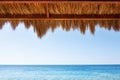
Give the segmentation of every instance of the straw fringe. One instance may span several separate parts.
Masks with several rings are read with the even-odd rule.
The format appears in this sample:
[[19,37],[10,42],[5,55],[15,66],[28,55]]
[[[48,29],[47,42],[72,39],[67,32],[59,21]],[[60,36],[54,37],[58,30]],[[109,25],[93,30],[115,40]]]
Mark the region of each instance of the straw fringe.
[[53,31],[58,27],[62,27],[63,30],[70,31],[71,29],[75,30],[77,29],[78,31],[79,29],[82,34],[85,34],[86,30],[89,29],[90,29],[91,33],[94,34],[95,32],[95,27],[96,25],[100,25],[101,28],[106,28],[104,29],[110,30],[112,29],[116,31],[120,31],[120,20],[97,20],[99,21],[93,20],[53,20],[55,21],[46,20],[42,21],[44,20],[24,20],[26,21],[22,20],[21,21],[15,20],[17,21],[0,21],[0,28],[1,30],[3,26],[6,22],[10,22],[13,29],[15,29],[19,23],[19,22],[23,22],[25,26],[27,29],[30,28],[31,25],[33,27],[35,32],[37,33],[38,37],[40,37],[40,38],[45,35],[49,28],[50,29]]

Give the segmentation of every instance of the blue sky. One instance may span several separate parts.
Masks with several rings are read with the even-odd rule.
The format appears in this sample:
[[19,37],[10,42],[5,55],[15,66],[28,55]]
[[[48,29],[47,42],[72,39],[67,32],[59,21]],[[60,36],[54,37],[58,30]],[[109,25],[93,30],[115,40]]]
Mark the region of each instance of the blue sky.
[[44,64],[120,64],[120,32],[116,32],[112,30],[110,31],[104,29],[100,29],[98,25],[96,27],[96,31],[94,35],[90,34],[90,31],[88,30],[85,35],[82,34],[78,31],[80,30],[72,30],[68,32],[64,31],[60,28],[56,29],[53,34],[50,29],[45,36],[44,35],[41,39],[37,37],[36,33],[34,33],[33,28],[25,29],[24,24],[22,23],[19,24],[15,31],[13,30],[12,29],[9,23],[6,23],[3,28],[4,29],[0,30],[0,64]]

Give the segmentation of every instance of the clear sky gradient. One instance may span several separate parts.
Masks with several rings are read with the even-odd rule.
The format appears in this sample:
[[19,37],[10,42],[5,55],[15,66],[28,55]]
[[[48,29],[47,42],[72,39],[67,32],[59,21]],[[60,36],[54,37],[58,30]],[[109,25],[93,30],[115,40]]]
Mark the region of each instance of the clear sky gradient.
[[78,31],[80,30],[72,30],[68,32],[64,31],[60,28],[56,29],[53,34],[50,29],[46,35],[41,38],[43,39],[38,38],[32,27],[26,30],[23,23],[19,24],[16,30],[14,32],[12,29],[9,23],[6,23],[3,28],[4,29],[0,30],[0,64],[44,64],[51,64],[49,65],[56,64],[120,64],[120,32],[116,32],[112,30],[110,31],[103,29],[105,28],[100,29],[98,25],[96,27],[96,31],[94,35],[90,34],[90,31],[88,30],[85,35],[82,34]]

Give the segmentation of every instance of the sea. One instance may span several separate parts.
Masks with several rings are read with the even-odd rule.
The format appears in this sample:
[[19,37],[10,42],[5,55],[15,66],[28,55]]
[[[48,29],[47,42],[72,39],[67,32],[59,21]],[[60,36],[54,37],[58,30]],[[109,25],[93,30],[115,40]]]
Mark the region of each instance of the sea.
[[120,80],[120,65],[0,65],[0,80]]

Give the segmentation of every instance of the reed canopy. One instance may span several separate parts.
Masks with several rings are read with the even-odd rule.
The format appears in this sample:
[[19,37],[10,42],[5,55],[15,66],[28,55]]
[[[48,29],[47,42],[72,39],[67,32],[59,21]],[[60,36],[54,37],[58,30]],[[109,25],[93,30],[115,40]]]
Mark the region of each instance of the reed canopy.
[[76,29],[80,30],[81,33],[85,34],[86,29],[90,29],[91,33],[94,34],[96,25],[100,25],[101,28],[105,28],[109,30],[114,29],[115,31],[119,31],[120,29],[120,1],[118,0],[114,1],[116,0],[111,1],[111,0],[106,1],[106,2],[102,0],[85,0],[87,1],[79,0],[74,0],[76,1],[70,0],[63,0],[59,1],[53,0],[37,0],[33,1],[27,0],[0,0],[0,30],[6,22],[10,22],[12,26],[13,29],[15,29],[20,22],[22,22],[24,23],[26,28],[28,28],[31,26],[32,26],[39,37],[42,37],[46,33],[48,29],[51,29],[53,31],[58,27],[62,27],[62,29],[68,31],[71,29]]

